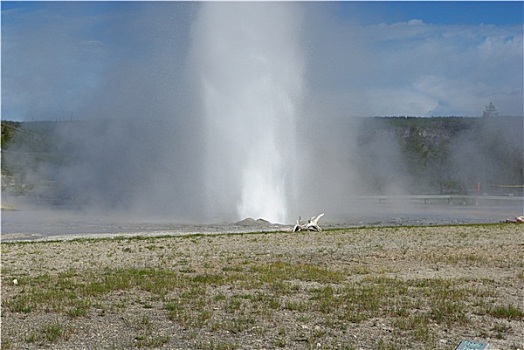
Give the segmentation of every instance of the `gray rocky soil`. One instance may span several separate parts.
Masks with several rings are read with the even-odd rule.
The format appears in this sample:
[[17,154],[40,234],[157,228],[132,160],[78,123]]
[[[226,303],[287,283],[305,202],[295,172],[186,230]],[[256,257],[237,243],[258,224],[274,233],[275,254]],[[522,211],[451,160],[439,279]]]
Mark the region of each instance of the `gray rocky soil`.
[[[375,227],[292,233],[283,231],[251,233],[147,237],[134,232],[138,237],[2,243],[2,349],[117,349],[140,348],[190,349],[453,349],[463,339],[488,342],[491,349],[524,349],[524,226],[513,224],[404,227]],[[134,276],[130,271],[142,277],[125,285],[108,287],[107,291],[86,290],[93,287],[92,279],[101,285],[116,276]],[[170,283],[157,288],[163,279],[154,279],[159,274]],[[144,280],[151,280],[154,286],[143,284]]]

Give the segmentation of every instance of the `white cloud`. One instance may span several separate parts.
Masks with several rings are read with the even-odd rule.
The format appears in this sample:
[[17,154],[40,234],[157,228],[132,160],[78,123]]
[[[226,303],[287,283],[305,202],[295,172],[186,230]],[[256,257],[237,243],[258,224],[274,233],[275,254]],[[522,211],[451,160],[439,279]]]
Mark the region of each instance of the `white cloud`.
[[312,87],[319,96],[329,96],[330,109],[351,115],[466,115],[472,116],[481,114],[484,105],[492,101],[497,105],[502,114],[522,115],[523,101],[522,94],[523,58],[522,27],[517,26],[507,27],[485,26],[429,25],[419,20],[398,23],[361,26],[350,23],[330,23],[327,14],[311,20],[320,26],[308,28],[316,46],[323,48],[312,55],[310,66],[314,73],[312,77]]

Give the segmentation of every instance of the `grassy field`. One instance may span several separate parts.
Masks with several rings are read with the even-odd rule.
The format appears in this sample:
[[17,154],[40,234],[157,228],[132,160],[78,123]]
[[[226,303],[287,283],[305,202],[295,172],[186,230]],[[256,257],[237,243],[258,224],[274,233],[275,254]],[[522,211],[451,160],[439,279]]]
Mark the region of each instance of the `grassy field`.
[[141,348],[191,349],[453,349],[463,339],[488,341],[492,349],[524,349],[524,227],[510,224],[486,225],[415,227],[381,227],[329,230],[321,233],[313,232],[288,233],[278,232],[145,238],[85,239],[60,242],[32,242],[2,243],[2,349],[118,349]]

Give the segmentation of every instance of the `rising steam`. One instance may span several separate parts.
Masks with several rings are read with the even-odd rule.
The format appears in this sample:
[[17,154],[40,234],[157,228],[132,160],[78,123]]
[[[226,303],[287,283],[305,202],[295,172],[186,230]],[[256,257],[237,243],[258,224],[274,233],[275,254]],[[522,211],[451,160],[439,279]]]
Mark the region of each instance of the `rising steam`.
[[193,51],[196,77],[200,88],[205,124],[205,172],[206,205],[208,214],[212,219],[227,218],[261,217],[274,222],[287,222],[289,200],[292,195],[296,131],[295,124],[302,100],[304,66],[300,43],[300,18],[295,7],[289,4],[271,4],[267,3],[243,4],[205,3],[201,9],[193,34]]

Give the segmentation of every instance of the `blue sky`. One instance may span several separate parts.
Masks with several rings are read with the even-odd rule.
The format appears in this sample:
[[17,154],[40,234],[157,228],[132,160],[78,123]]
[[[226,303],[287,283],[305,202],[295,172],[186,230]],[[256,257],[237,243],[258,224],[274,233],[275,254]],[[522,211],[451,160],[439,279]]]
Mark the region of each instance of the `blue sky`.
[[[333,2],[340,16],[352,18],[359,20],[358,16],[362,14],[361,23],[370,24],[381,22],[390,23],[407,21],[413,19],[420,19],[429,24],[461,24],[476,25],[481,24],[506,25],[523,24],[523,1],[517,1],[398,1],[375,1],[339,2]],[[107,2],[100,1],[81,10],[84,14],[99,15],[115,10],[120,11],[123,5],[117,1]],[[50,3],[43,1],[30,2],[26,1],[2,1],[2,10],[17,9],[24,9],[31,11],[48,7]],[[63,1],[60,6],[65,6]]]
[[[523,23],[523,3],[519,1],[508,2],[492,1],[404,1],[397,2],[387,1],[375,1],[362,4],[347,2],[340,2],[336,5],[340,8],[343,16],[349,13],[349,17],[359,20],[358,15],[362,14],[362,23],[366,24],[406,22],[413,19],[419,19],[428,24],[449,25],[449,24],[472,25],[488,24],[495,25],[517,25]],[[354,15],[350,15],[352,7],[360,8],[362,12],[358,12]]]
[[[523,1],[498,2],[326,2],[296,3],[297,12],[302,14],[301,38],[306,64],[305,76],[308,108],[337,116],[412,115],[428,116],[439,115],[481,115],[485,105],[492,101],[502,114],[523,115]],[[191,26],[198,14],[200,3],[189,2],[6,2],[2,1],[2,119],[29,120],[102,117],[130,113],[143,109],[143,115],[162,117],[178,113],[180,106],[188,101],[191,63],[188,59],[192,41]],[[143,106],[156,106],[154,110]]]

